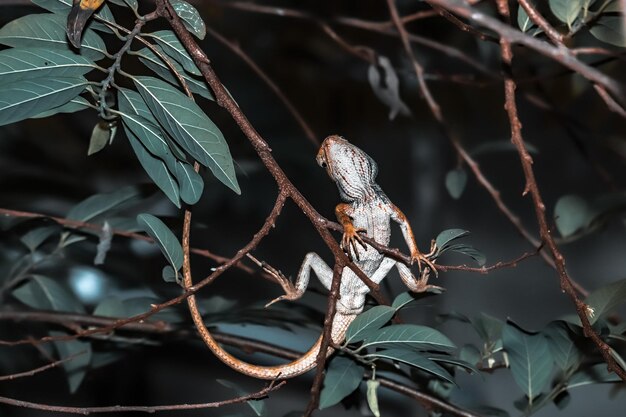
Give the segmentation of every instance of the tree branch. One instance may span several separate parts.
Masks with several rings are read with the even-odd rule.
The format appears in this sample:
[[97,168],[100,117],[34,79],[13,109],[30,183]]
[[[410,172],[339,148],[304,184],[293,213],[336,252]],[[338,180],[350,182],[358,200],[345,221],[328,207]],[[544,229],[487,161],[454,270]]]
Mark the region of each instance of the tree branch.
[[[555,262],[560,281],[561,288],[574,302],[577,314],[581,321],[585,335],[595,343],[608,366],[609,370],[614,372],[626,382],[626,370],[622,369],[612,356],[610,348],[593,329],[589,321],[587,305],[579,299],[565,266],[565,260],[550,232],[545,213],[545,207],[532,167],[533,161],[526,147],[522,136],[521,125],[517,111],[515,91],[516,87],[515,80],[510,76],[505,79],[505,109],[508,116],[511,129],[511,139],[518,152],[526,181],[523,195],[529,193],[532,199],[541,237],[550,251]],[[508,74],[512,74],[511,67],[513,55],[510,41],[504,37],[500,41],[502,59]],[[499,11],[506,19],[510,19],[510,12],[507,0],[497,0]]]

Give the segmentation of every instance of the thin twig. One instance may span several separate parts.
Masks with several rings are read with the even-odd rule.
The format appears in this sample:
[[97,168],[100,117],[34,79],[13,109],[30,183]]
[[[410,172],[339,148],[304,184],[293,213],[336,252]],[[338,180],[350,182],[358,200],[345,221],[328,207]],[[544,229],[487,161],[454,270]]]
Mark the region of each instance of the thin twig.
[[[281,7],[267,6],[254,3],[237,1],[229,2],[215,1],[221,7],[230,8],[243,11],[271,15],[275,16],[302,19],[314,22],[319,22],[319,16],[300,10]],[[418,35],[410,34],[409,37],[410,42],[427,47],[459,60],[487,75],[491,76],[495,76],[494,72],[485,66],[479,61],[473,58],[459,49],[451,47],[445,44]],[[343,25],[382,34],[389,36],[399,36],[397,31],[393,30],[385,21],[381,26],[380,22],[373,22],[354,18],[344,17],[334,17],[331,22]]]
[[[515,90],[516,86],[515,81],[510,76],[505,79],[505,107],[511,128],[511,139],[518,152],[526,181],[523,195],[530,194],[533,203],[541,237],[550,251],[555,262],[560,280],[561,289],[571,298],[575,305],[576,311],[583,327],[585,335],[595,343],[608,366],[609,370],[615,372],[622,380],[626,381],[626,371],[620,367],[611,354],[611,349],[600,337],[592,327],[589,321],[587,305],[578,297],[565,266],[565,261],[550,231],[545,213],[545,205],[536,181],[532,165],[533,161],[527,149],[522,136],[521,125],[517,111]],[[510,75],[513,55],[510,41],[503,37],[500,42],[503,62]],[[506,19],[510,19],[510,12],[507,0],[497,0],[498,8],[500,12]]]
[[193,410],[211,408],[216,408],[228,405],[241,403],[252,400],[257,400],[265,397],[270,393],[279,389],[285,384],[285,381],[276,384],[272,384],[254,393],[226,400],[215,402],[188,404],[160,405],[161,406],[123,406],[83,407],[61,406],[51,405],[26,401],[0,396],[0,403],[18,407],[50,412],[56,412],[86,415],[98,413],[115,413],[138,412],[153,413],[163,411],[172,411]]
[[522,7],[532,22],[542,29],[547,36],[557,45],[562,45],[563,40],[563,36],[539,13],[532,3],[528,0],[518,0],[519,5]]
[[0,376],[0,381],[12,380],[25,377],[29,377],[39,373],[59,366],[76,358],[77,357],[86,353],[85,351],[82,351],[52,362],[40,367],[31,370],[13,374]]
[[310,417],[314,411],[319,407],[319,400],[324,379],[324,369],[327,357],[327,352],[332,340],[331,334],[333,321],[336,311],[336,304],[339,297],[339,291],[341,283],[341,276],[344,266],[339,259],[335,264],[333,271],[333,276],[327,304],[327,310],[324,322],[324,330],[319,352],[316,361],[317,364],[315,377],[310,392],[310,399],[303,417]]
[[[0,215],[18,218],[30,218],[34,219],[39,218],[53,221],[62,226],[72,229],[87,229],[100,232],[103,226],[99,224],[84,222],[46,214],[34,212],[0,208]],[[216,254],[206,249],[190,248],[191,253],[211,259],[220,264],[226,263],[230,258]],[[110,232],[114,235],[121,236],[132,239],[146,241],[144,242],[154,243],[153,239],[145,235],[120,229],[114,229]],[[250,274],[255,273],[255,270],[241,262],[234,266]],[[262,273],[263,278],[275,283],[275,279],[268,274]]]
[[595,84],[601,85],[609,92],[616,97],[623,99],[623,93],[621,85],[615,80],[603,73],[581,61],[566,48],[559,46],[553,46],[546,42],[528,35],[493,17],[477,9],[460,2],[449,0],[429,0],[430,3],[440,6],[452,12],[498,33],[500,37],[510,43],[514,43],[523,45],[553,60],[574,71]]

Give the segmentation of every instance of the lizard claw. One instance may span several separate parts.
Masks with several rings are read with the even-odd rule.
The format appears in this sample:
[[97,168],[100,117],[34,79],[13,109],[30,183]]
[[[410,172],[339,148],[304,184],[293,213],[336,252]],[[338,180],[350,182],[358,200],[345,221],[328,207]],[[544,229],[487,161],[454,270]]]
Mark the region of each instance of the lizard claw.
[[414,288],[410,288],[412,292],[420,293],[427,292],[438,294],[445,292],[445,288],[436,285],[428,284],[428,280],[430,275],[430,269],[425,269],[421,272],[420,279],[416,283]]
[[282,300],[294,300],[298,299],[301,295],[289,279],[281,272],[277,270],[271,266],[263,262],[262,268],[268,273],[275,278],[285,292],[285,294],[274,299],[269,302],[265,305],[265,309],[273,304]]
[[422,262],[434,273],[437,278],[438,272],[436,268],[435,263],[430,259],[432,252],[433,254],[432,248],[433,244],[431,247],[431,253],[427,254],[423,254],[418,252],[417,254],[412,255],[411,259],[412,263],[417,262],[418,268],[422,271]]
[[352,261],[350,248],[358,261],[360,259],[358,251],[357,243],[361,245],[363,249],[367,249],[367,245],[363,241],[359,233],[366,233],[366,229],[362,228],[356,228],[351,225],[345,225],[340,247],[347,253]]

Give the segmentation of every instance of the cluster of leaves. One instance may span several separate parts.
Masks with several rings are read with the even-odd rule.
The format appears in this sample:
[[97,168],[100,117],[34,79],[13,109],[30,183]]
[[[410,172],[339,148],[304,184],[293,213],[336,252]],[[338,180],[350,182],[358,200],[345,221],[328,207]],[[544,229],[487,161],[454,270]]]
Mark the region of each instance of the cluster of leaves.
[[[567,31],[567,36],[572,36],[584,27],[588,27],[590,32],[594,37],[602,42],[622,47],[626,46],[626,39],[624,35],[623,20],[620,15],[621,11],[620,0],[550,0],[546,2],[536,2],[538,8],[544,16],[554,16],[553,22],[558,26],[564,26]],[[520,5],[517,18],[519,28],[523,31],[536,36],[543,32],[537,27]]]
[[[578,318],[573,316],[551,322],[539,332],[529,332],[511,321],[506,322],[486,314],[471,318],[459,313],[452,313],[441,316],[443,320],[451,320],[471,325],[483,345],[467,344],[458,349],[445,335],[430,327],[410,324],[387,324],[397,312],[416,299],[410,293],[403,293],[396,298],[391,306],[375,306],[360,315],[349,327],[341,354],[330,361],[319,407],[324,408],[337,404],[355,391],[362,384],[367,367],[372,368],[367,381],[366,398],[374,415],[379,416],[376,374],[383,375],[400,374],[417,382],[425,389],[449,402],[459,388],[455,381],[455,369],[462,369],[475,374],[489,375],[497,369],[507,368],[524,396],[515,402],[515,406],[526,415],[533,414],[552,402],[561,410],[569,404],[571,389],[592,384],[617,383],[621,381],[617,375],[610,373],[599,355],[593,353],[594,347],[585,337]],[[598,332],[608,341],[626,341],[626,324],[613,325],[608,318],[626,299],[626,279],[601,288],[589,295],[585,301],[591,312],[590,320]],[[460,404],[488,415],[507,416],[506,411],[488,406],[472,404]],[[626,363],[616,351],[612,350],[612,354],[623,367]],[[411,369],[409,373],[402,371],[398,364],[408,365]]]
[[[75,51],[68,44],[65,29],[71,4],[71,0],[34,0],[35,4],[53,13],[28,15],[8,23],[0,31],[0,43],[13,48],[0,51],[0,126],[30,118],[46,117],[59,113],[72,113],[90,108],[98,109],[102,121],[95,126],[88,152],[92,154],[102,149],[113,140],[118,122],[122,124],[130,144],[146,173],[171,201],[180,209],[181,203],[194,204],[200,199],[204,185],[203,178],[192,168],[195,161],[209,168],[216,178],[236,192],[240,192],[228,146],[220,130],[193,100],[182,92],[177,80],[183,79],[193,93],[210,100],[212,96],[202,79],[199,70],[172,31],[140,32],[135,37],[123,37],[107,4],[102,7],[85,30],[80,51]],[[203,37],[207,29],[195,8],[181,0],[172,3],[188,27],[196,36]],[[161,78],[131,75],[121,68],[121,57],[133,56]],[[121,41],[122,45],[116,54],[110,54],[98,32]],[[137,11],[137,1],[117,1],[112,4]],[[147,47],[136,50],[131,49],[133,38],[141,38]],[[133,89],[118,87],[122,82],[114,79],[117,74],[132,83]],[[138,15],[137,24],[144,25],[143,17]],[[100,62],[106,59],[109,67],[102,67]]]

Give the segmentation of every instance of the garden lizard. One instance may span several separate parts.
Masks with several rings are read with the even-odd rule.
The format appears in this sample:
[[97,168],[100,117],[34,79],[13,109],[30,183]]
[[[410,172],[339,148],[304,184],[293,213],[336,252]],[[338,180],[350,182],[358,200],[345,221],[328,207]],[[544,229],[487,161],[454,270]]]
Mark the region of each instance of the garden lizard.
[[[319,165],[325,169],[338,188],[343,203],[336,206],[335,213],[344,230],[341,245],[355,263],[374,283],[379,284],[395,265],[401,278],[412,292],[422,292],[435,286],[427,285],[428,269],[424,268],[420,279],[416,279],[406,265],[382,254],[362,240],[358,233],[364,233],[378,243],[387,246],[390,240],[392,220],[399,224],[410,251],[412,261],[423,262],[433,267],[427,256],[419,251],[411,228],[405,215],[388,198],[375,181],[378,166],[366,153],[343,138],[335,135],[327,137],[322,144],[316,158]],[[290,378],[301,374],[315,367],[321,343],[321,338],[300,358],[290,363],[274,366],[258,366],[241,361],[224,350],[213,338],[204,325],[199,330],[204,341],[219,359],[238,372],[262,379]],[[341,277],[339,297],[331,330],[332,343],[337,344],[343,342],[347,328],[357,315],[363,311],[366,295],[370,290],[351,269],[344,267]],[[281,274],[268,269],[279,281],[286,293],[267,304],[282,300],[295,300],[301,298],[308,284],[312,270],[326,289],[330,289],[334,272],[317,253],[311,252],[305,256],[294,285]],[[333,352],[329,347],[328,354]]]

